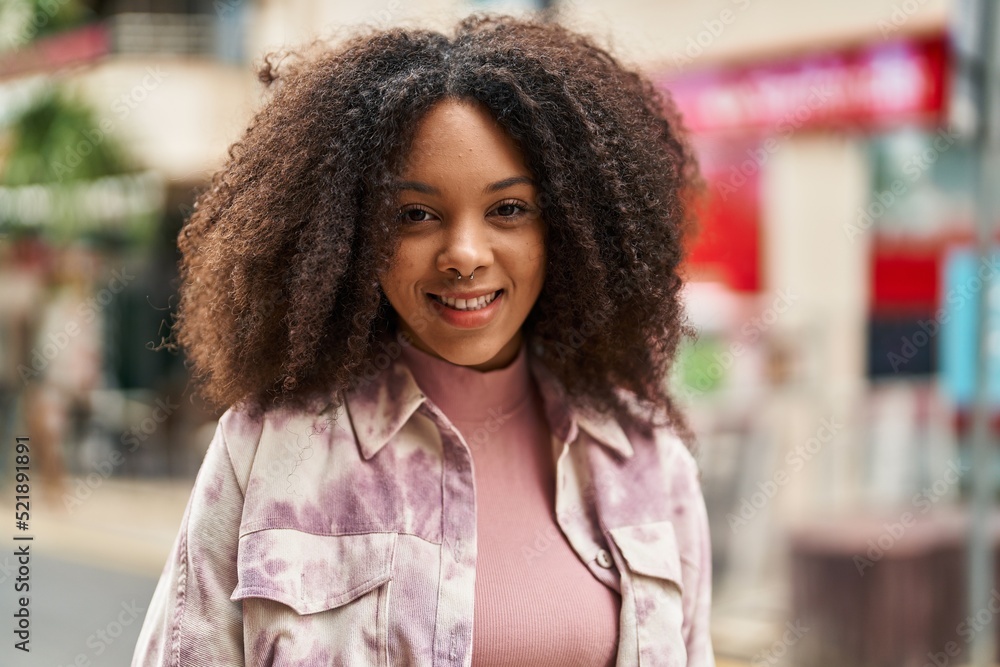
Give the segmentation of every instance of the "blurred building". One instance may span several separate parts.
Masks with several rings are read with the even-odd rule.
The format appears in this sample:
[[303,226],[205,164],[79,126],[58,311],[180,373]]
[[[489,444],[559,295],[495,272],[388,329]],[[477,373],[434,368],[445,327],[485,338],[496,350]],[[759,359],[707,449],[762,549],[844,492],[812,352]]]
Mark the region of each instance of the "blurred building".
[[942,509],[962,496],[950,472],[965,459],[976,284],[968,254],[974,235],[968,93],[956,75],[955,46],[959,6],[948,2],[812,2],[729,0],[703,3],[560,3],[560,14],[576,26],[604,35],[670,91],[691,130],[707,183],[707,202],[689,263],[689,311],[702,336],[681,361],[679,384],[695,418],[716,554],[717,651],[771,658],[760,653],[790,620],[790,537],[796,528],[849,515],[891,516]]
[[[190,446],[193,431],[213,415],[185,399],[188,380],[181,356],[153,350],[164,339],[175,304],[176,234],[198,187],[203,185],[246,124],[256,93],[244,50],[248,5],[241,2],[102,2],[11,0],[0,7],[0,134],[8,140],[0,143],[0,229],[4,243],[4,286],[30,298],[7,299],[0,335],[5,359],[0,405],[35,427],[41,450],[53,450],[43,477],[55,477],[60,469],[83,475],[102,465],[112,474],[192,473],[200,463],[203,446]],[[76,344],[85,338],[76,332],[99,330],[100,341],[94,361],[99,376],[86,386],[58,381],[63,369],[78,365],[82,356],[57,343],[64,338]],[[94,266],[85,271],[62,271],[80,253]],[[5,428],[13,428],[17,420],[4,418]]]

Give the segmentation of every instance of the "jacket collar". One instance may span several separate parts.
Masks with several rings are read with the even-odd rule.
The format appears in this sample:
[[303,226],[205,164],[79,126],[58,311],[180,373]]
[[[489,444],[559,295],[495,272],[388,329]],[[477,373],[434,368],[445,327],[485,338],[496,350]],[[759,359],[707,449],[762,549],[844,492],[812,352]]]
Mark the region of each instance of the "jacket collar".
[[[347,393],[345,400],[357,443],[364,459],[368,460],[381,450],[427,400],[406,364],[396,358],[388,366]],[[529,351],[528,357],[529,367],[542,395],[545,413],[551,432],[563,442],[574,442],[581,428],[598,442],[625,458],[630,458],[634,452],[632,445],[617,420],[610,416],[584,412],[573,407],[566,399],[564,389],[547,368]]]

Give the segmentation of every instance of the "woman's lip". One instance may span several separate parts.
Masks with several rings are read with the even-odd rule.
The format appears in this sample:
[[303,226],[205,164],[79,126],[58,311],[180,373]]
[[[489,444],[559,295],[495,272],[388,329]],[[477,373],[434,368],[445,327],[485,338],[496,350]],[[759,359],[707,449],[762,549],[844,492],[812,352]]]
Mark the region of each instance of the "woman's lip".
[[427,298],[431,305],[432,310],[445,322],[457,328],[472,329],[484,327],[494,319],[504,299],[506,292],[502,290],[486,307],[472,311],[459,311],[438,302],[428,293]]

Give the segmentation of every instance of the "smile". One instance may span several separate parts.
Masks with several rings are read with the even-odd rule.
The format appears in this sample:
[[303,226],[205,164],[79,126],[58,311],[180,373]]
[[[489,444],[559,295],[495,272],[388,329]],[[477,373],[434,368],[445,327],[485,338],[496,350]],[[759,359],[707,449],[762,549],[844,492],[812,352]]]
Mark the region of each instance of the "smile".
[[500,295],[503,290],[502,289],[489,294],[470,299],[457,299],[449,297],[444,297],[429,293],[430,297],[437,302],[451,309],[459,311],[475,311],[480,310],[488,306],[496,298]]
[[452,327],[469,330],[487,327],[492,321],[496,319],[507,298],[506,293],[502,288],[490,293],[476,295],[467,293],[470,298],[461,299],[426,293],[431,310],[446,324]]

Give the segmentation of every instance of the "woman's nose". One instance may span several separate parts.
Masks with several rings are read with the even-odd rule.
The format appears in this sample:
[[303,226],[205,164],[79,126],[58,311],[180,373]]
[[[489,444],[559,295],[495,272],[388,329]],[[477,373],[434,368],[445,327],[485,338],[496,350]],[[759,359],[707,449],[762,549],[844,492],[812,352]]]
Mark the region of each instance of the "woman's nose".
[[438,257],[438,267],[440,271],[454,274],[453,269],[463,276],[468,276],[477,269],[483,268],[492,263],[492,252],[490,235],[485,221],[468,216],[462,219],[456,219],[452,224],[445,226],[442,249]]

